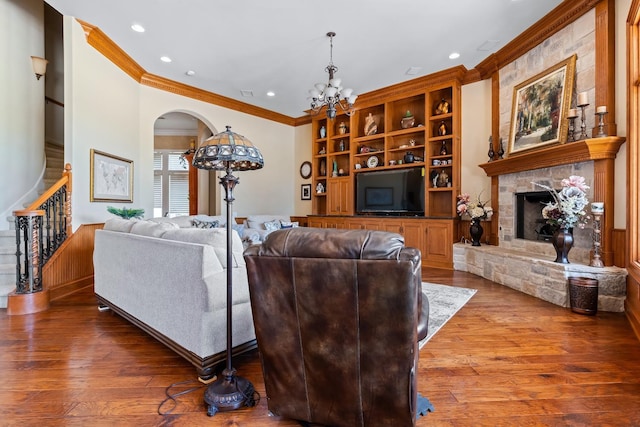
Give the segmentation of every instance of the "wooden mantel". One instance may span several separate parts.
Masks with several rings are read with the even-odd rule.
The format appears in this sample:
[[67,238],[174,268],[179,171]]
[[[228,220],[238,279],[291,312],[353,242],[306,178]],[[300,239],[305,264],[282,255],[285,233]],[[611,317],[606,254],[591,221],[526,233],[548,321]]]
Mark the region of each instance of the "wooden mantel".
[[[604,202],[606,208],[602,226],[602,258],[606,266],[613,266],[613,254],[612,249],[614,222],[614,209],[615,205],[614,192],[615,158],[626,138],[615,136],[594,138],[572,142],[510,156],[505,159],[497,160],[479,165],[492,180],[492,200],[498,200],[499,176],[509,174],[588,161],[594,161],[593,201]],[[492,244],[498,245],[498,221],[491,221],[490,239]]]
[[488,176],[497,176],[525,171],[570,164],[592,160],[615,159],[620,147],[626,140],[622,137],[612,136],[610,137],[594,138],[552,146],[544,149],[532,151],[517,155],[510,156],[505,159],[497,160],[479,165]]

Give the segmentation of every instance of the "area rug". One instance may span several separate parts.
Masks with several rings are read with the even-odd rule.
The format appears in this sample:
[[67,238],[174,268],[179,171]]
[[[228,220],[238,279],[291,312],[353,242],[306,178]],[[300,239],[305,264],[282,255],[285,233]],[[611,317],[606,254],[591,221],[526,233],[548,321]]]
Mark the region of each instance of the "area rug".
[[470,299],[478,290],[473,289],[423,282],[422,287],[423,293],[428,297],[430,310],[428,330],[428,334],[419,344],[420,350],[430,340],[432,336],[457,313]]

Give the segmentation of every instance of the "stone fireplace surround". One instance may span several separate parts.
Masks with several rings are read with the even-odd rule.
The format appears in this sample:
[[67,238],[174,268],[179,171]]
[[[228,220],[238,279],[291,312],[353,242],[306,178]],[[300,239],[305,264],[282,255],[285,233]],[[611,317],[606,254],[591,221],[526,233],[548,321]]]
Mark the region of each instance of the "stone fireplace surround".
[[[477,247],[462,243],[454,244],[454,269],[472,273],[560,306],[569,307],[568,277],[584,277],[596,279],[599,283],[598,309],[602,311],[623,312],[626,293],[626,270],[615,266],[599,268],[589,266],[592,228],[574,229],[574,246],[569,253],[570,264],[554,263],[555,252],[550,242],[519,239],[515,238],[515,193],[541,190],[531,182],[543,183],[553,188],[559,188],[561,180],[572,175],[584,176],[590,188],[587,194],[590,201],[604,201],[606,206],[613,206],[612,184],[613,180],[613,160],[624,138],[608,137],[566,144],[536,152],[532,155],[525,154],[480,165],[492,179],[492,196],[498,199],[497,224],[498,246],[488,245]],[[496,230],[495,224],[483,228]],[[609,228],[613,228],[612,219]]]

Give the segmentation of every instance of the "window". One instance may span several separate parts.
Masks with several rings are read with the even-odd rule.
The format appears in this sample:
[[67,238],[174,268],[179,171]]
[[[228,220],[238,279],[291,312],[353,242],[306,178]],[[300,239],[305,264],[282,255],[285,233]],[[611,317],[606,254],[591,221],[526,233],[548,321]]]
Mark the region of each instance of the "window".
[[154,151],[154,217],[165,216],[189,215],[189,183],[188,166],[185,160],[181,160],[182,153],[166,150]]

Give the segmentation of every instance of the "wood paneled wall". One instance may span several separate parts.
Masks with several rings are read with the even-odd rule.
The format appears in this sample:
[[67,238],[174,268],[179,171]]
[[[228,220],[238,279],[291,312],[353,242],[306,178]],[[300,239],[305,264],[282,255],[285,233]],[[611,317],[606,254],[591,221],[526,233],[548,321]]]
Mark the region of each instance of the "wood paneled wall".
[[93,254],[95,230],[102,229],[104,224],[84,224],[79,227],[56,252],[43,268],[43,287],[49,291],[50,300],[55,300],[93,283]]

